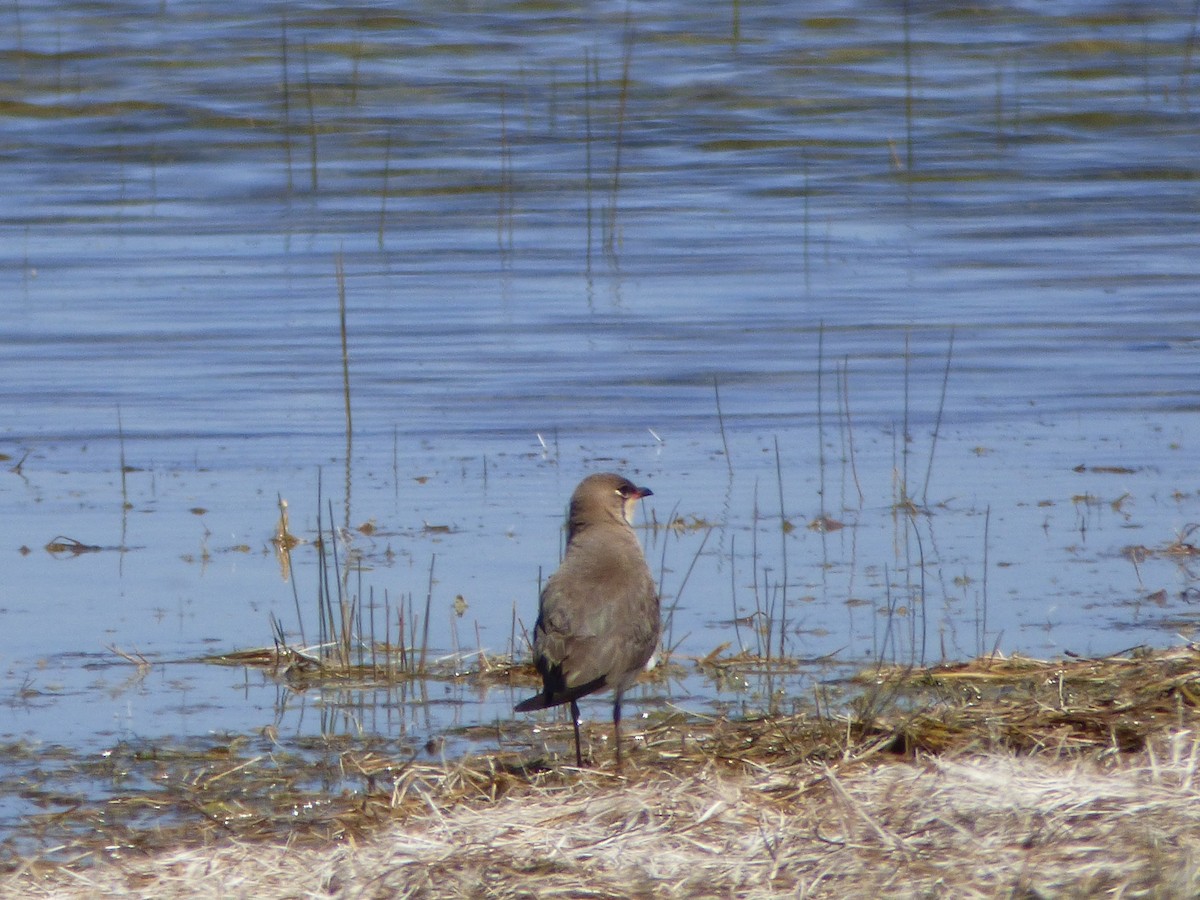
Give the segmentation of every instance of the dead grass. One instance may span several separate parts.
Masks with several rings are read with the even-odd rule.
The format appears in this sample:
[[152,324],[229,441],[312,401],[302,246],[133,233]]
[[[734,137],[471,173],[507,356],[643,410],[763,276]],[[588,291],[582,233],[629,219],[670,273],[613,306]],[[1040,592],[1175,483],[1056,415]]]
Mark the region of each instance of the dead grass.
[[1200,798],[1197,794],[1197,742],[1190,732],[1164,738],[1161,751],[1103,765],[1093,760],[993,755],[836,765],[817,763],[787,771],[734,772],[716,762],[691,770],[661,769],[645,760],[627,781],[590,773],[551,784],[525,786],[493,802],[445,803],[432,793],[423,793],[424,809],[364,840],[318,849],[233,841],[146,857],[117,858],[84,870],[26,871],[9,876],[4,889],[27,896],[289,897],[591,897],[770,896],[1007,897],[1194,896],[1200,888]]
[[[28,857],[0,879],[0,894],[25,896],[284,897],[766,897],[785,893],[809,897],[1180,897],[1200,894],[1200,734],[1196,713],[1200,658],[1191,647],[1103,660],[981,660],[968,666],[864,672],[865,689],[848,717],[770,716],[732,722],[673,714],[646,722],[624,774],[614,773],[607,753],[597,754],[597,768],[579,771],[545,758],[507,752],[437,767],[355,751],[339,761],[371,775],[375,788],[350,797],[326,797],[325,829],[246,826],[212,797],[192,796],[208,815],[169,844],[143,848],[100,840],[85,864],[63,865]],[[205,781],[227,798],[253,785],[254,756],[232,756]]]

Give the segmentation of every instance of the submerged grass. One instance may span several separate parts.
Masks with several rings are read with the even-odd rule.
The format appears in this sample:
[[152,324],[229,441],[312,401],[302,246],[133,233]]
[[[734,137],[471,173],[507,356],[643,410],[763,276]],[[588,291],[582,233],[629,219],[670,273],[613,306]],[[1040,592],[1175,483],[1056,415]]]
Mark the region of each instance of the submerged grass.
[[[547,749],[547,742],[569,747],[570,723],[499,722],[490,736],[502,749],[453,761],[430,761],[430,749],[384,738],[316,738],[279,744],[276,735],[229,736],[188,747],[120,747],[100,761],[57,760],[59,766],[89,766],[113,786],[107,802],[74,805],[29,821],[24,854],[8,851],[0,892],[37,896],[228,896],[280,897],[316,893],[338,896],[548,896],[588,890],[607,896],[766,896],[781,892],[836,897],[881,890],[888,896],[1185,896],[1200,888],[1200,651],[1190,646],[1100,659],[985,658],[961,665],[863,671],[844,713],[817,711],[730,719],[665,710],[645,717],[626,771],[617,775],[608,752],[595,753],[595,768],[578,770]],[[696,666],[765,664],[717,655],[694,661]],[[608,732],[604,726],[590,725],[589,742]],[[46,764],[31,750],[27,765]]]

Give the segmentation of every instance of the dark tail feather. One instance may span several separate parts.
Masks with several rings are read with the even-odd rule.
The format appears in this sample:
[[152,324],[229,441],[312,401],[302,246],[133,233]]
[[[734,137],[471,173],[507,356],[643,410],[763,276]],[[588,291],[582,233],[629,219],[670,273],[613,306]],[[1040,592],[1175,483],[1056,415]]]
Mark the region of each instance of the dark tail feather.
[[514,711],[523,712],[539,710],[553,706],[565,701],[553,701],[546,694],[542,693],[526,699],[517,704],[514,708]]
[[589,682],[571,689],[558,691],[548,690],[521,701],[514,707],[514,711],[523,712],[545,709],[567,703],[602,689],[606,686],[606,676],[602,676]]

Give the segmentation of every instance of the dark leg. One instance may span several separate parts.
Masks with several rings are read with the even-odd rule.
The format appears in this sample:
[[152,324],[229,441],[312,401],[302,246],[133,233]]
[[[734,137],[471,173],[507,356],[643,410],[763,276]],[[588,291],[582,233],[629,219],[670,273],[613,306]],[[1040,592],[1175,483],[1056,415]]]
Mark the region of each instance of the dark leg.
[[613,716],[614,728],[614,737],[616,752],[616,768],[619,773],[622,767],[620,724],[621,710],[621,697],[618,692],[614,700]]
[[579,720],[580,722],[580,715],[577,703],[573,698],[570,702],[576,749],[577,767],[582,768],[582,761]]

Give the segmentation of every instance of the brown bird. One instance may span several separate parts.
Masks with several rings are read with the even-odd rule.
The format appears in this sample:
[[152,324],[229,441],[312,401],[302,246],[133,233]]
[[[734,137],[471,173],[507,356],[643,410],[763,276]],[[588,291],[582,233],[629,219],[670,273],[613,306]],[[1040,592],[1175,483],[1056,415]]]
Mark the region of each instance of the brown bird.
[[621,766],[620,725],[622,696],[656,655],[661,629],[659,598],[639,541],[631,526],[636,503],[653,492],[613,473],[589,475],[578,485],[570,500],[566,553],[558,570],[549,579],[541,592],[533,642],[534,663],[543,680],[542,692],[517,704],[515,711],[534,711],[570,702],[575,738],[577,765],[582,766],[577,698],[610,688],[614,691],[613,719],[617,769]]

